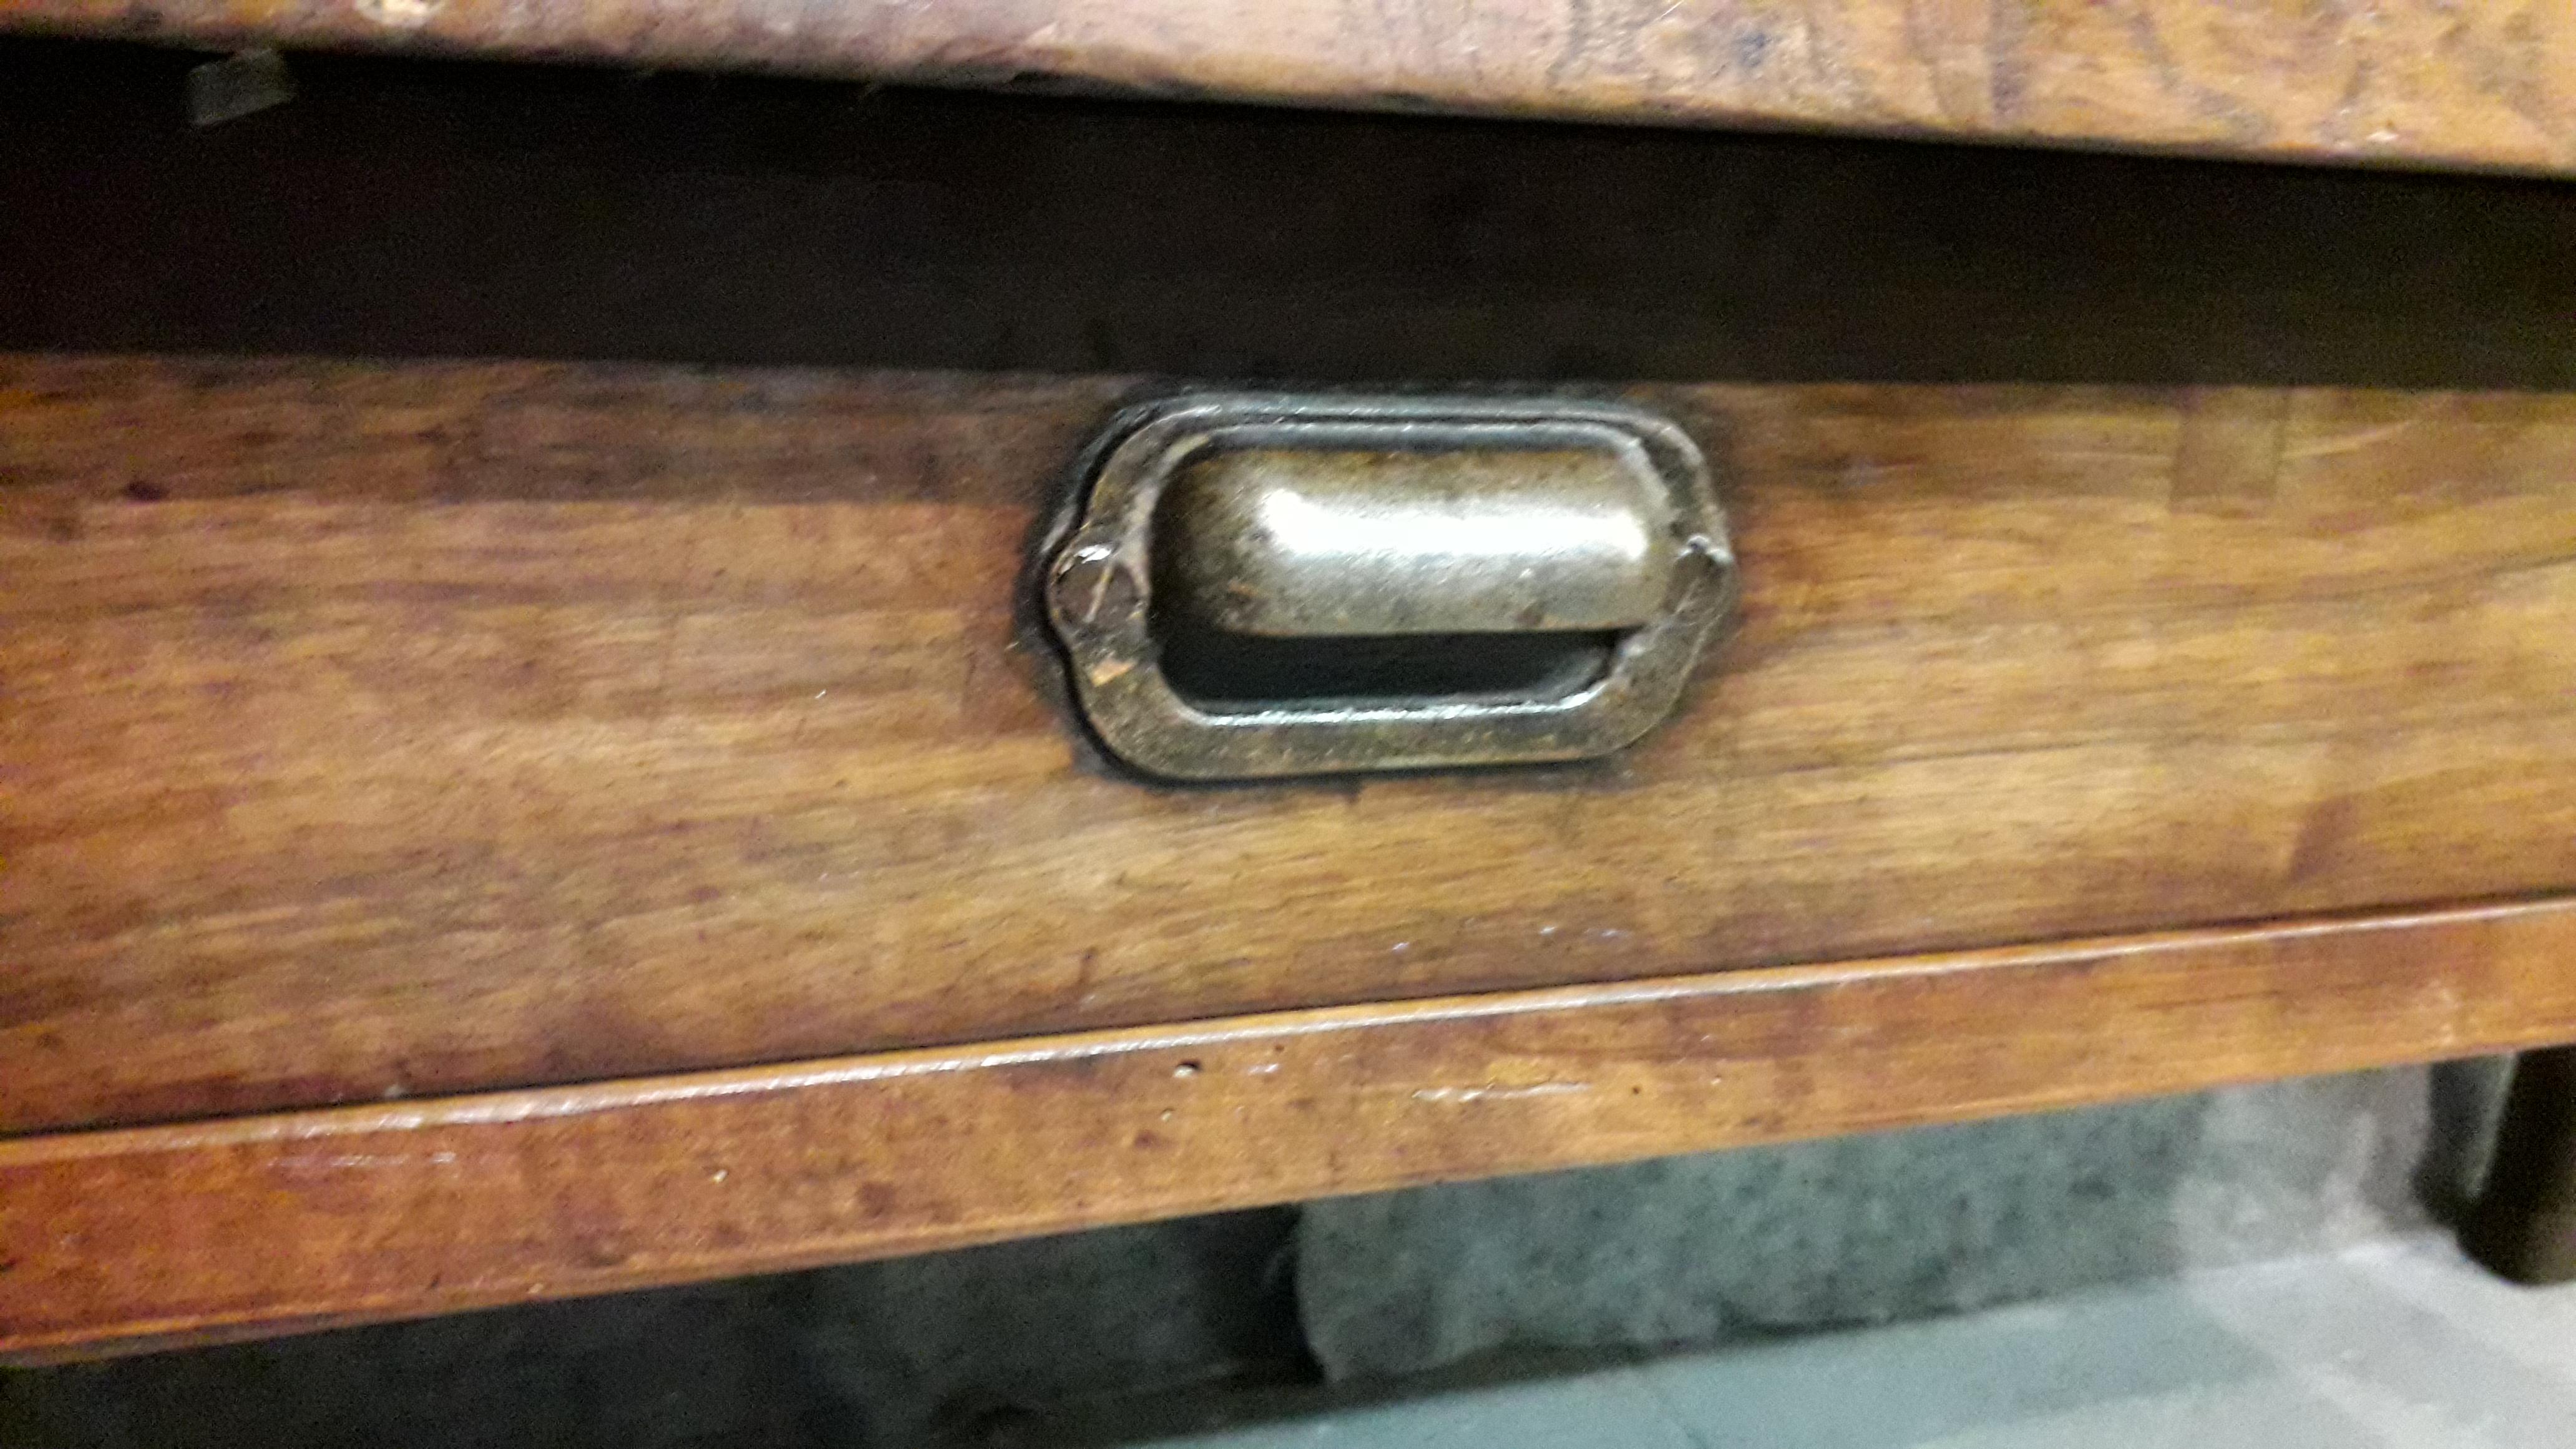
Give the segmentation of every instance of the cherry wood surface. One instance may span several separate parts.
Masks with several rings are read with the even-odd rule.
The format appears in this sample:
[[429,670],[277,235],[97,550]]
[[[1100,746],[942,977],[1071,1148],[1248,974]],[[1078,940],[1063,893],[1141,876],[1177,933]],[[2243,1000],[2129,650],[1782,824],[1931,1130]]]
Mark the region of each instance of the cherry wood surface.
[[1629,394],[1685,421],[1715,458],[1744,566],[1742,617],[1672,724],[1597,766],[1203,789],[1148,786],[1105,767],[1055,703],[1056,663],[1017,613],[1024,540],[1072,455],[1132,380],[498,363],[420,364],[17,356],[0,364],[0,1128],[23,1133],[658,1073],[1266,1011],[1904,953],[2570,889],[2576,867],[2576,397],[2318,390],[1656,385]]
[[919,1251],[1094,1225],[1440,1180],[2096,1102],[2116,1097],[2576,1039],[2576,903],[2561,901],[2311,923],[1317,1010],[705,1074],[0,1141],[0,1352],[31,1360]]
[[2576,166],[2576,12],[2560,0],[2392,0],[2362,7],[2291,0],[1430,0],[938,0],[701,0],[554,0],[0,0],[0,27],[214,46],[277,44],[796,71],[914,81],[1692,124],[1813,127],[2005,141],[2168,148],[2211,154],[2514,168],[2564,173]]

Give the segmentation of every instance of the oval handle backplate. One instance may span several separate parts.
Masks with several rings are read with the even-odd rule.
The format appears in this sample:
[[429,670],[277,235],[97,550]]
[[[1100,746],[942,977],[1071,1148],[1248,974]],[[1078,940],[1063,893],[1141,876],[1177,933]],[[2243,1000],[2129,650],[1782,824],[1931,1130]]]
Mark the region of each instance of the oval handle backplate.
[[1702,454],[1675,424],[1635,407],[1579,401],[1241,395],[1179,397],[1123,413],[1092,447],[1077,511],[1042,557],[1045,608],[1070,664],[1074,698],[1103,745],[1131,766],[1166,779],[1205,780],[1565,760],[1605,754],[1633,742],[1672,709],[1700,652],[1732,607],[1737,570]]

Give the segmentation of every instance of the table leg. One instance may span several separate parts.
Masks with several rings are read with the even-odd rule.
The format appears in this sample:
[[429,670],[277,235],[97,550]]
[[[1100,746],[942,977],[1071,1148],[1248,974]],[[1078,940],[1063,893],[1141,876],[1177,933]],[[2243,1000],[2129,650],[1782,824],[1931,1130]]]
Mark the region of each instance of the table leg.
[[2462,1228],[2462,1243],[2473,1256],[2503,1276],[2521,1283],[2538,1284],[2576,1280],[2576,1046],[2526,1052],[2517,1063],[2486,1188]]

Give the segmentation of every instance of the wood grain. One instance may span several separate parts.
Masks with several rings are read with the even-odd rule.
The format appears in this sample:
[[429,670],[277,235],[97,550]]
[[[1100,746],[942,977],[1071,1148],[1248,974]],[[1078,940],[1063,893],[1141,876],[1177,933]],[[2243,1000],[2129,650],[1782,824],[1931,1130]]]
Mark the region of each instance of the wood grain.
[[0,1142],[0,1350],[29,1359],[101,1346],[402,1315],[937,1248],[1092,1225],[1442,1180],[2103,1101],[2114,1097],[2576,1039],[2576,901],[2277,927],[1336,1009],[694,1076]]
[[342,46],[668,65],[764,68],[941,83],[1060,87],[1332,105],[1727,125],[1824,127],[1888,134],[2176,149],[2212,154],[2427,163],[2564,172],[2576,166],[2576,13],[2559,0],[2401,0],[2365,7],[2324,7],[2285,0],[1500,0],[1474,5],[1294,0],[1223,4],[1159,0],[1077,5],[1044,0],[737,0],[680,6],[629,0],[4,0],[0,24],[22,30],[224,45]]
[[731,1066],[1286,1009],[2032,941],[2576,888],[2576,399],[2557,395],[1887,387],[1654,387],[1633,394],[1686,420],[1718,462],[1745,572],[1743,616],[1677,721],[1607,766],[1215,790],[1151,789],[1101,767],[1051,703],[1054,662],[1018,636],[1013,590],[1030,518],[1126,380],[500,364],[427,365],[17,357],[0,367],[0,1129],[29,1132]]

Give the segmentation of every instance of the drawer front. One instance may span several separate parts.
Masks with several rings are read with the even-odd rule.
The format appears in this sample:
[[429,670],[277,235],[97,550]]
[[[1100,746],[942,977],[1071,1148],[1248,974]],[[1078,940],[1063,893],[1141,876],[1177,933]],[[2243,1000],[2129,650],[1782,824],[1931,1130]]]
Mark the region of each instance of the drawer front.
[[1,1126],[20,1132],[658,1072],[1292,1008],[1859,957],[2568,889],[2576,869],[2576,398],[2316,390],[1647,386],[1624,395],[1683,421],[1714,463],[1742,565],[1741,615],[1672,721],[1625,755],[1588,765],[1218,788],[1150,786],[1109,767],[1066,717],[1058,662],[1019,604],[1031,527],[1130,380],[532,365],[17,358],[0,365],[8,527],[0,542],[0,659],[11,804],[0,822]]

